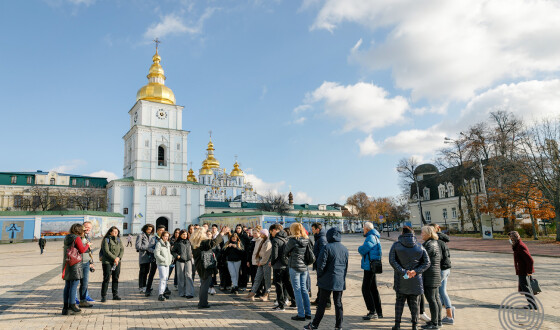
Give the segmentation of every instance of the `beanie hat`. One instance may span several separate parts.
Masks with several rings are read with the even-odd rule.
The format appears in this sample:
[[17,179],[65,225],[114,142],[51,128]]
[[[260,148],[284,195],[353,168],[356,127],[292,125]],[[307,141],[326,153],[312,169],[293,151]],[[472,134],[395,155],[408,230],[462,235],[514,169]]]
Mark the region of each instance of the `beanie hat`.
[[269,231],[266,229],[262,229],[260,232],[260,234],[263,234],[267,237],[269,237]]

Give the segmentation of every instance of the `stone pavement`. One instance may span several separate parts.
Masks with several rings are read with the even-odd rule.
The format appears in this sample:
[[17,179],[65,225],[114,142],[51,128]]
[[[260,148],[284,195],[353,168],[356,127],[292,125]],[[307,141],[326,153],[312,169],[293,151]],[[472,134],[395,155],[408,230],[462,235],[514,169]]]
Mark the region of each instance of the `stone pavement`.
[[[294,308],[282,313],[271,311],[272,302],[248,302],[237,296],[221,293],[210,297],[211,309],[201,311],[196,308],[197,301],[177,297],[174,290],[170,300],[160,303],[155,296],[146,298],[137,291],[138,268],[136,251],[130,247],[126,248],[121,273],[120,294],[124,300],[118,302],[110,300],[103,304],[98,302],[90,309],[84,309],[80,315],[61,316],[63,282],[60,277],[62,254],[62,242],[48,242],[46,253],[41,257],[36,243],[25,243],[9,245],[0,245],[0,329],[135,329],[164,328],[215,329],[235,328],[244,329],[301,329],[307,323],[293,321],[289,318],[297,313]],[[501,329],[497,313],[501,302],[508,294],[516,291],[517,281],[510,256],[504,254],[458,251],[452,252],[453,267],[448,287],[449,293],[456,310],[456,325],[443,327],[450,329]],[[347,279],[347,290],[343,293],[344,314],[343,329],[390,329],[393,324],[395,295],[392,289],[393,273],[388,263],[387,257],[391,242],[382,240],[384,255],[383,261],[385,272],[379,276],[379,288],[383,305],[384,318],[376,321],[364,321],[360,318],[367,312],[361,294],[361,282],[363,273],[360,269],[360,255],[356,252],[363,239],[360,235],[343,235],[343,241],[350,250],[350,266]],[[557,275],[560,264],[560,258],[536,257],[536,275],[543,289],[543,293],[537,296],[543,304],[545,317],[542,329],[560,329],[560,281]],[[102,272],[99,268],[90,278],[90,291],[95,300],[99,300]],[[334,328],[334,309],[326,313],[320,329]],[[405,309],[402,328],[408,328],[409,314]],[[159,283],[156,274],[155,287]],[[314,295],[318,291],[313,287]]]
[[[505,239],[486,239],[471,237],[452,236],[448,245],[451,249],[470,251],[488,252],[512,254],[511,244]],[[560,257],[560,243],[540,240],[536,241],[530,240],[522,240],[528,247],[532,256],[539,256]],[[390,236],[388,237],[386,232],[382,232],[381,238],[387,239],[395,241],[399,237],[399,232],[389,232]],[[420,238],[419,234],[416,238]]]

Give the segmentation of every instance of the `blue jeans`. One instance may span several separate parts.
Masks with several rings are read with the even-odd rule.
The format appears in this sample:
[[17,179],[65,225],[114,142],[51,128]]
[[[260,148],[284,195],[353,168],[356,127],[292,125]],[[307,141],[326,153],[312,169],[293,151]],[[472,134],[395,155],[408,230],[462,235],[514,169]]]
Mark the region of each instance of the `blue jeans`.
[[65,284],[63,296],[63,302],[70,305],[75,304],[75,300],[77,292],[77,288],[80,281],[81,280],[68,280],[64,282],[66,283]]
[[298,272],[291,268],[289,270],[290,278],[294,292],[298,312],[298,316],[303,317],[312,315],[310,301],[308,293],[307,282],[308,271],[302,272]]
[[440,300],[447,310],[448,309],[452,308],[452,305],[446,289],[447,281],[450,274],[450,269],[446,269],[448,270],[442,270],[441,273],[441,287],[440,285],[439,290]]
[[76,298],[81,302],[86,301],[86,297],[89,296],[88,287],[90,271],[90,266],[89,262],[84,262],[82,266],[83,268],[83,276],[81,280],[80,278],[80,287],[79,294]]

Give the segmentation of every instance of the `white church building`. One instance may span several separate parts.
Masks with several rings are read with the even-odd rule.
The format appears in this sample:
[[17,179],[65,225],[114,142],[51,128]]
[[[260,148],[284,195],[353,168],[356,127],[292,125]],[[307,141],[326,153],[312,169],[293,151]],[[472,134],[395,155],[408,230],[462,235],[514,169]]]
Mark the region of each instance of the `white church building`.
[[150,223],[157,225],[164,224],[170,232],[176,228],[186,228],[188,224],[197,223],[199,216],[205,213],[205,202],[206,186],[196,182],[188,181],[187,154],[187,142],[189,131],[182,130],[182,115],[183,107],[175,104],[175,97],[171,89],[166,86],[164,72],[160,64],[161,58],[156,50],[148,76],[149,82],[138,91],[136,104],[130,109],[130,129],[124,136],[124,159],[123,178],[111,181],[107,186],[109,212],[122,213],[125,217],[123,224],[124,233],[139,233],[143,225]]

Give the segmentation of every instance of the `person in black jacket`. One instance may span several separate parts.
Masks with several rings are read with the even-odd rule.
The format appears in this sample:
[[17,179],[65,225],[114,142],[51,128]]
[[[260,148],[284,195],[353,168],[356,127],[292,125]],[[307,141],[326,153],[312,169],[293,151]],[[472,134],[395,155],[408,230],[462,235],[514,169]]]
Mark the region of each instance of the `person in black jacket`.
[[191,245],[188,239],[188,232],[185,230],[180,230],[179,237],[175,242],[172,248],[171,252],[175,260],[176,274],[178,285],[178,292],[180,297],[185,297],[189,299],[194,297],[194,285],[192,277],[193,262],[192,249]]
[[451,301],[447,293],[447,283],[449,275],[450,275],[451,267],[450,251],[446,243],[450,242],[449,241],[449,237],[445,234],[441,232],[441,228],[436,224],[429,224],[436,230],[438,237],[437,243],[438,242],[440,249],[442,253],[441,264],[441,284],[439,288],[439,294],[442,305],[446,307],[446,317],[442,319],[442,324],[454,325],[454,319],[455,309],[452,305]]
[[430,265],[430,260],[426,250],[418,243],[411,228],[404,225],[402,232],[397,241],[392,246],[389,255],[389,261],[394,270],[394,284],[393,288],[396,292],[395,315],[395,326],[391,329],[399,330],[405,302],[407,302],[411,313],[412,325],[413,330],[417,330],[418,314],[418,297],[424,293],[422,273],[427,270]]
[[[238,291],[244,292],[247,286],[248,281],[249,277],[249,268],[247,265],[247,256],[246,252],[245,252],[241,261],[240,272],[238,283]],[[242,225],[238,224],[235,229],[235,232],[238,236],[245,250],[250,246],[251,239],[243,229]]]
[[311,319],[311,308],[308,290],[307,288],[308,266],[305,262],[305,253],[308,248],[312,248],[306,231],[301,223],[295,222],[290,225],[290,229],[291,235],[285,247],[284,254],[288,259],[288,263],[290,278],[294,292],[298,313],[298,315],[292,317],[291,320],[304,321],[307,319]]
[[342,232],[335,227],[328,230],[326,237],[328,243],[321,251],[316,262],[317,274],[317,280],[319,289],[319,302],[314,319],[303,329],[317,329],[324,315],[326,307],[332,292],[335,308],[335,329],[341,329],[343,318],[342,294],[346,287],[345,282],[348,266],[348,260],[349,254],[348,250],[341,242]]
[[39,244],[41,254],[43,254],[45,248],[46,242],[46,238],[45,240],[44,235],[41,235],[41,237],[38,242],[38,246]]
[[287,267],[287,261],[283,251],[288,240],[286,232],[283,229],[282,225],[278,224],[273,224],[269,229],[271,238],[272,248],[270,265],[273,270],[273,283],[276,289],[276,294],[277,304],[273,309],[273,311],[284,311],[286,302],[289,296],[291,302],[295,305],[295,299],[293,289],[290,280],[289,273]]
[[[322,228],[322,223],[313,223],[311,227],[312,232],[314,240],[313,251],[316,261],[321,251],[327,244],[326,232]],[[310,304],[314,305],[318,305],[320,294],[320,287],[318,290],[317,296],[315,301]],[[331,309],[331,301],[329,296],[326,309]],[[316,270],[316,263],[313,264],[313,270]]]
[[229,228],[225,226],[216,238],[209,239],[204,229],[199,229],[195,231],[191,238],[191,242],[193,250],[193,255],[195,262],[195,266],[201,280],[199,292],[199,299],[198,308],[202,309],[211,307],[208,303],[208,291],[212,277],[213,269],[205,269],[203,263],[203,252],[211,250],[217,246],[223,241],[223,237],[229,232]]
[[423,226],[421,233],[422,238],[424,241],[423,246],[426,250],[430,259],[430,266],[423,274],[423,279],[424,293],[430,307],[431,321],[421,328],[428,329],[438,329],[441,325],[441,310],[442,306],[439,296],[439,291],[438,289],[441,284],[441,270],[440,266],[441,260],[441,253],[439,245],[437,241],[438,237],[433,227],[429,226]]
[[227,263],[227,268],[229,272],[232,284],[231,294],[235,294],[239,292],[238,284],[241,264],[245,254],[243,245],[237,233],[233,233],[230,238],[228,242],[224,245],[223,250],[223,255]]

